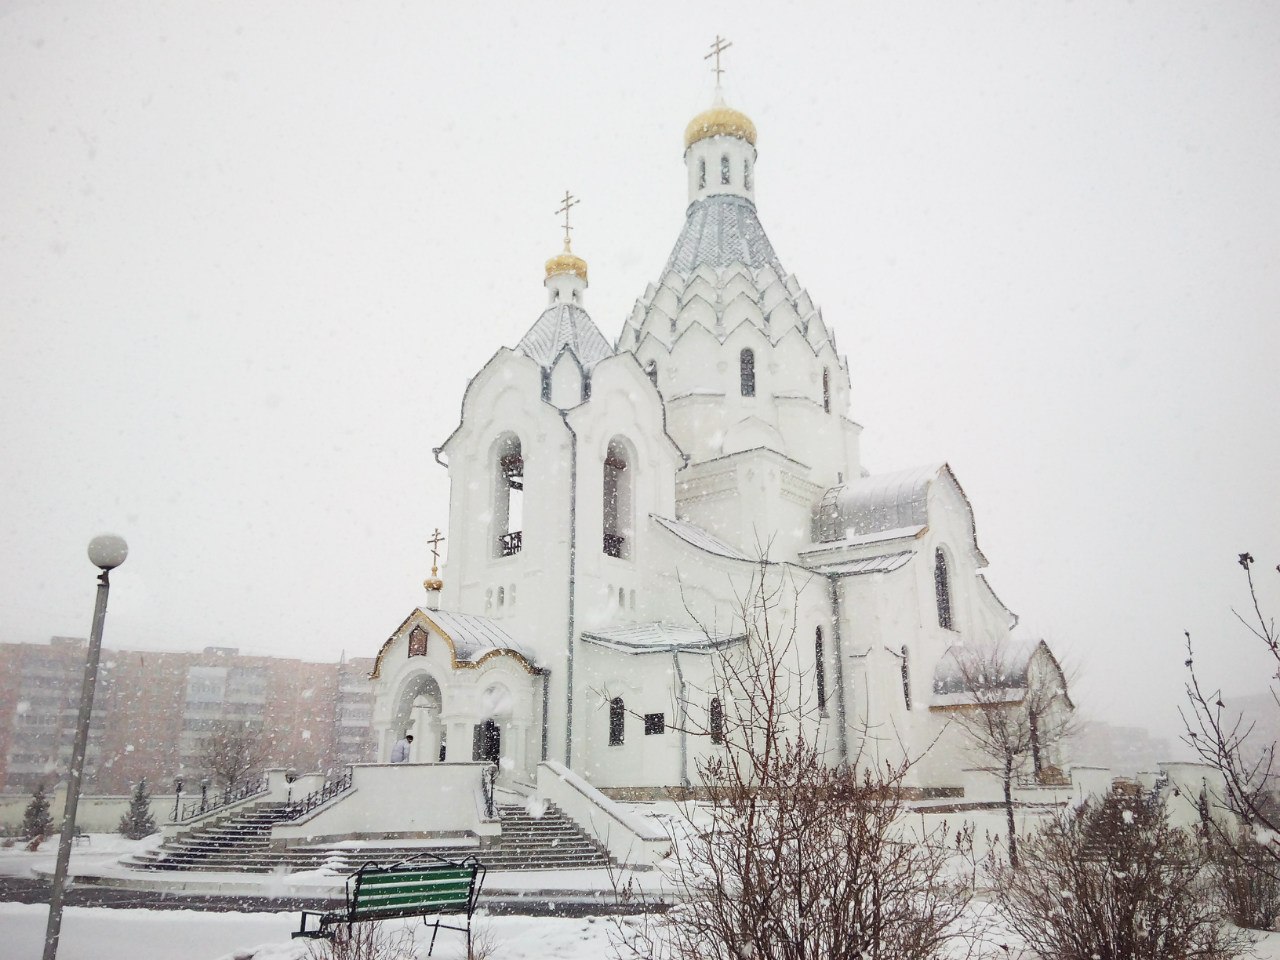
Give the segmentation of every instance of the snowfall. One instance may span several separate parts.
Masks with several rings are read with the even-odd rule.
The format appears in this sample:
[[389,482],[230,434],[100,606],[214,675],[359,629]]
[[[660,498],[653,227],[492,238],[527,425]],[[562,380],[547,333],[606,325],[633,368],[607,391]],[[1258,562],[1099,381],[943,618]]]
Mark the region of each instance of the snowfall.
[[[88,907],[69,907],[65,909],[58,955],[61,960],[309,960],[309,942],[289,938],[299,921],[299,911],[252,913]],[[473,926],[489,957],[513,960],[554,957],[558,960],[596,960],[613,954],[609,935],[615,924],[610,917],[555,918],[508,915],[488,916],[481,910]],[[0,902],[0,958],[16,960],[40,957],[48,914],[48,905]],[[132,842],[110,834],[94,834],[87,845],[75,848],[71,869],[107,873],[117,859],[159,839]],[[34,871],[52,871],[56,849],[52,843],[34,854],[18,848],[0,850],[0,876],[31,877]],[[434,955],[445,960],[466,956],[463,936],[441,930]],[[1280,933],[1260,934],[1253,954],[1262,960],[1280,960]],[[419,920],[402,923],[418,945],[417,955],[425,957],[431,931]],[[555,876],[557,887],[585,889],[602,884],[598,871],[584,871],[597,874],[594,878]],[[521,875],[507,874],[489,878],[508,883]],[[262,893],[272,893],[271,880],[265,880]],[[523,876],[524,882],[537,882],[537,876]]]

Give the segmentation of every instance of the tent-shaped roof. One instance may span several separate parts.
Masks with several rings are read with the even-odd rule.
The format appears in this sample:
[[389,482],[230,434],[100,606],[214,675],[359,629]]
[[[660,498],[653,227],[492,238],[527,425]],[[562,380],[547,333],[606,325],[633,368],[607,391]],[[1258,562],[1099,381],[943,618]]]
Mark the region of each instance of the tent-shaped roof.
[[557,303],[547,308],[515,348],[544,367],[551,367],[563,348],[569,347],[583,368],[588,370],[601,360],[613,355],[613,349],[584,309],[572,303]]

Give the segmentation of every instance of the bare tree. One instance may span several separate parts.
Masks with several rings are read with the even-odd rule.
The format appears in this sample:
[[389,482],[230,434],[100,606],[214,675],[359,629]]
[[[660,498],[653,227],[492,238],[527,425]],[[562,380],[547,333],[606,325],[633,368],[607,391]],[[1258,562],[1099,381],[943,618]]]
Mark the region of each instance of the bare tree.
[[[683,804],[683,832],[676,837],[670,877],[684,893],[680,903],[661,917],[649,910],[617,922],[615,944],[619,954],[668,960],[821,957],[836,960],[930,960],[973,937],[966,916],[974,878],[954,869],[956,854],[972,851],[968,832],[951,838],[945,825],[929,830],[909,819],[904,781],[912,762],[882,767],[833,764],[818,739],[815,713],[805,697],[806,673],[800,667],[793,623],[787,623],[781,601],[791,584],[763,561],[741,607],[743,641],[719,653],[712,674],[723,713],[702,733],[715,738],[716,749],[697,763],[702,799]],[[620,891],[630,905],[646,906],[637,886]]]
[[208,736],[201,740],[199,763],[204,770],[227,790],[234,789],[247,779],[249,775],[262,767],[268,755],[268,749],[260,728],[251,723],[225,720],[218,722]]
[[[1280,806],[1277,802],[1274,767],[1276,742],[1258,743],[1254,735],[1259,720],[1229,710],[1221,689],[1208,690],[1202,683],[1195,665],[1191,634],[1185,634],[1187,653],[1186,709],[1179,708],[1186,732],[1184,739],[1204,762],[1217,768],[1224,777],[1226,796],[1219,799],[1248,825],[1261,828],[1268,836],[1259,863],[1264,864],[1273,877],[1280,877]],[[1254,558],[1247,552],[1239,555],[1238,562],[1245,572],[1248,583],[1251,609],[1247,616],[1233,610],[1237,619],[1259,641],[1266,673],[1269,678],[1272,703],[1280,708],[1280,639],[1274,621],[1263,614],[1252,574]]]
[[1014,812],[1013,789],[1016,779],[1029,774],[1043,779],[1052,772],[1051,756],[1061,742],[1075,731],[1074,707],[1067,693],[1067,681],[1060,665],[1044,642],[1003,641],[999,643],[955,645],[944,656],[935,687],[935,701],[949,711],[951,721],[966,734],[974,751],[980,758],[994,762],[1002,783],[1010,865],[1018,867],[1018,842]]

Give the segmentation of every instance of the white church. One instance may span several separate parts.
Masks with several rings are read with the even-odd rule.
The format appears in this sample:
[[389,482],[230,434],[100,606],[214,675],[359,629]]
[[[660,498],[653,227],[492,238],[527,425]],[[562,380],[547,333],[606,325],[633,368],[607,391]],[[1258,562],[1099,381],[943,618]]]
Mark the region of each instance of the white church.
[[[435,452],[451,479],[448,562],[426,582],[427,602],[409,613],[376,655],[374,721],[382,762],[405,733],[412,734],[411,762],[493,761],[506,785],[532,784],[538,763],[557,760],[604,794],[626,796],[697,783],[697,759],[718,748],[725,707],[715,695],[712,660],[745,640],[740,605],[767,548],[767,570],[796,584],[780,612],[794,631],[816,732],[834,764],[902,748],[923,753],[946,726],[946,711],[962,703],[944,655],[957,645],[1005,643],[1022,654],[1008,683],[1011,698],[1037,669],[1062,673],[1046,645],[1009,641],[1016,619],[984,579],[972,505],[945,462],[872,475],[862,465],[859,424],[849,416],[850,377],[831,326],[771,245],[755,203],[757,128],[717,92],[715,104],[689,121],[683,138],[687,208],[670,256],[611,340],[588,313],[588,266],[569,246],[545,263],[546,304],[517,345],[499,349],[466,387],[460,421]],[[911,772],[918,788],[954,788],[973,761],[947,733]],[[1037,763],[1057,764],[1056,744],[1044,744]]]

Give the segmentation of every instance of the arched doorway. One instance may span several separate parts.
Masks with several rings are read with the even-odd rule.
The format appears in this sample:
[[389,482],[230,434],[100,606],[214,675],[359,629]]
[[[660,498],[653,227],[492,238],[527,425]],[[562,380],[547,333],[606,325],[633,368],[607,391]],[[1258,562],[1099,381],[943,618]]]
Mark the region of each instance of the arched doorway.
[[406,679],[398,694],[391,728],[388,732],[388,742],[384,747],[383,761],[389,759],[390,745],[407,733],[415,737],[410,752],[410,762],[434,762],[438,760],[444,731],[440,720],[443,703],[441,689],[435,678],[424,672],[415,674]]

